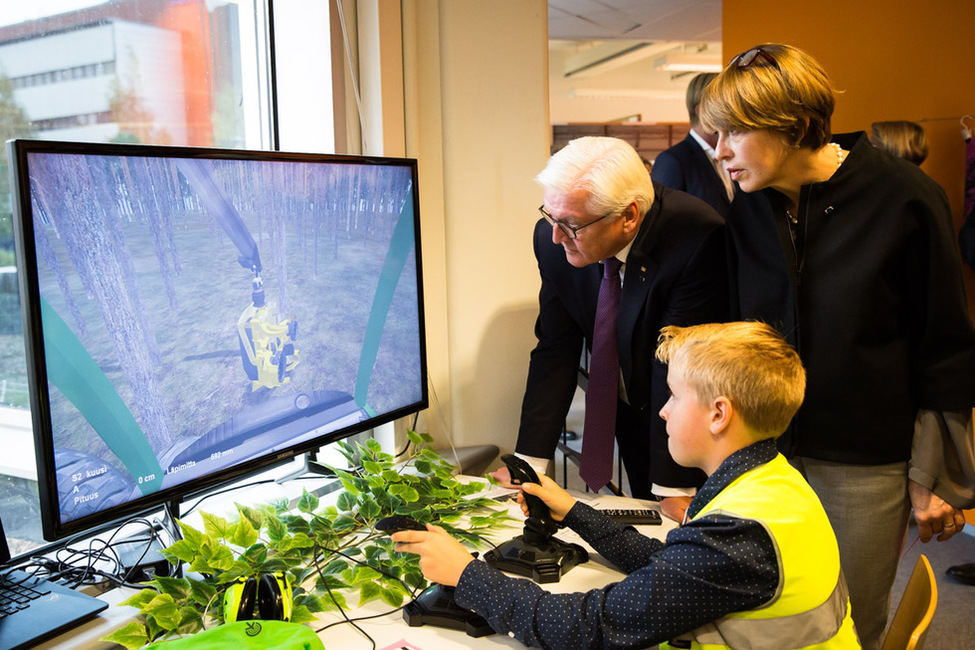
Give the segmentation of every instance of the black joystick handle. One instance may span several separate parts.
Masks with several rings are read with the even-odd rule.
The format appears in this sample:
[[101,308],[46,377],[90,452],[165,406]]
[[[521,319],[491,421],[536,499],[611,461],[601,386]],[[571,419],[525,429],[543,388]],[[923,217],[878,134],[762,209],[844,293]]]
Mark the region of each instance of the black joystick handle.
[[[541,484],[538,476],[534,469],[523,459],[513,455],[506,454],[501,456],[501,460],[505,463],[509,470],[512,484],[519,485],[526,483]],[[557,524],[552,520],[548,506],[537,496],[522,492],[529,511],[529,523],[531,518],[537,519],[542,525],[543,530],[537,531],[547,534],[553,533],[557,528]]]
[[408,516],[402,515],[393,515],[381,519],[376,523],[375,528],[378,531],[389,535],[406,530],[411,530],[426,531],[427,529],[425,524],[419,522]]

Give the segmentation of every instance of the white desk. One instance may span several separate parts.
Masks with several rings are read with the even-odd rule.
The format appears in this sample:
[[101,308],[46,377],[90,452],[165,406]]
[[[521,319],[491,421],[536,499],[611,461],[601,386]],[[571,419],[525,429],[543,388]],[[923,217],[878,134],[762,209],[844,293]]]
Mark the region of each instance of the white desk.
[[[464,631],[429,626],[409,627],[399,611],[384,617],[356,623],[375,640],[377,650],[399,650],[404,647],[410,650],[445,650],[475,648],[523,648],[523,644],[512,638],[497,633],[478,638],[469,637]],[[569,570],[558,583],[548,583],[540,586],[554,593],[565,593],[584,591],[620,580],[623,576],[578,536],[568,529],[562,529],[555,535],[564,541],[578,543],[590,553],[590,560]],[[352,650],[370,648],[370,643],[364,636],[349,625],[345,624],[330,628],[319,634],[327,649],[339,648]],[[612,496],[573,493],[577,498],[595,507],[612,508],[632,508],[657,507],[646,502]],[[523,518],[519,506],[513,504],[508,507],[517,520],[491,540],[498,543],[521,533]],[[644,534],[661,540],[678,524],[664,517],[662,525],[637,527]],[[378,614],[389,610],[389,605],[374,601],[354,611],[354,616]],[[321,622],[316,628],[342,619],[340,613],[330,612],[321,617]]]
[[[399,610],[378,618],[357,622],[375,641],[377,650],[443,650],[475,648],[519,648],[523,646],[513,638],[497,634],[476,638],[468,636],[464,631],[431,626],[409,627]],[[116,606],[132,592],[128,590],[113,590],[99,597],[113,605],[93,620],[38,647],[44,650],[66,649],[103,650],[119,647],[98,640],[132,620],[137,611],[133,608]],[[584,591],[620,580],[624,575],[613,568],[576,534],[566,528],[555,535],[564,541],[578,543],[590,553],[589,561],[573,568],[563,575],[560,582],[540,585],[553,593]],[[365,650],[371,647],[369,640],[346,622],[320,632],[320,636],[328,650]],[[573,493],[577,498],[596,507],[620,508],[656,507],[647,502],[612,496]],[[508,502],[510,511],[517,520],[499,531],[491,540],[497,544],[521,533],[524,519],[517,504]],[[373,601],[348,613],[351,618],[390,612],[390,606],[380,601]],[[638,527],[645,535],[663,540],[676,523],[664,517],[662,525]],[[320,615],[319,623],[308,625],[314,629],[344,620],[338,612],[327,612]]]

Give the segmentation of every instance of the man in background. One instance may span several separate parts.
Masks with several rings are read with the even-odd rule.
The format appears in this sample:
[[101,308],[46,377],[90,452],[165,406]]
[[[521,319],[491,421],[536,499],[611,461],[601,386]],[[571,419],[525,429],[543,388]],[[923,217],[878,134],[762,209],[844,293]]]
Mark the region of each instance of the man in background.
[[683,191],[702,199],[710,205],[722,216],[727,215],[735,188],[730,176],[715,158],[714,146],[717,142],[717,135],[704,132],[700,125],[698,115],[698,104],[705,88],[716,75],[714,72],[696,75],[689,83],[686,94],[686,102],[691,128],[685,139],[659,154],[653,164],[651,174],[652,179],[667,187]]

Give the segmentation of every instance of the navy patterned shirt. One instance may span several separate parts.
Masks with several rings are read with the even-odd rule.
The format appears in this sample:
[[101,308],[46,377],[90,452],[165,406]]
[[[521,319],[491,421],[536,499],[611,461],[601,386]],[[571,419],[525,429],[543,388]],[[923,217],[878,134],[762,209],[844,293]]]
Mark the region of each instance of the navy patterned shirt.
[[[757,522],[714,513],[686,523],[668,534],[665,543],[640,534],[633,527],[614,522],[578,501],[562,522],[574,530],[605,558],[628,575],[621,581],[583,593],[551,594],[528,579],[510,577],[480,561],[471,562],[463,573],[454,594],[457,604],[481,614],[498,633],[510,634],[528,646],[551,648],[621,648],[653,646],[733,612],[755,609],[773,598],[779,583],[778,560],[767,530]],[[764,440],[730,455],[697,493],[688,510],[687,517],[693,517],[731,482],[747,471],[772,460],[777,452],[774,440]]]

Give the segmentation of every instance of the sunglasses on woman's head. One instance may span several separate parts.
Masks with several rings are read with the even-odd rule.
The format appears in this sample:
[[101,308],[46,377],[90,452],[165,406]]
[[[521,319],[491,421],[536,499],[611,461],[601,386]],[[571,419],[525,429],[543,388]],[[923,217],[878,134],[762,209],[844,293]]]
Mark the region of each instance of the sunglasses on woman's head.
[[773,56],[761,48],[753,48],[737,56],[732,60],[731,64],[735,65],[739,68],[748,68],[760,57],[765,61],[778,69],[778,65]]

